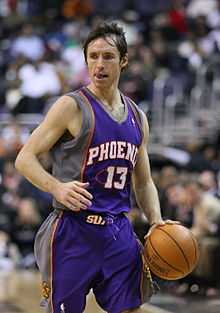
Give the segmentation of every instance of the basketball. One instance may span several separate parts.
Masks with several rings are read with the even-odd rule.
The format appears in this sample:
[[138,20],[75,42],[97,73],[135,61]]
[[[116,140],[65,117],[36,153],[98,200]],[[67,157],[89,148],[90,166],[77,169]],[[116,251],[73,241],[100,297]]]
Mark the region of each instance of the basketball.
[[151,271],[157,276],[163,279],[168,280],[175,280],[180,279],[186,276],[191,273],[197,264],[199,256],[199,250],[197,241],[191,231],[187,228],[179,224],[166,224],[164,225],[160,225],[154,228],[149,236],[146,240],[144,248],[144,253],[146,261]]

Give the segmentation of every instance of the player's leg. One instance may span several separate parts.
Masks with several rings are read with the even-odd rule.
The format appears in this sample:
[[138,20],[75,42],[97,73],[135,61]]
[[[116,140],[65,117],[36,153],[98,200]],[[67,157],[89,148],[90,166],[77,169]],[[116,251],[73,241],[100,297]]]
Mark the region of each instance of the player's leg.
[[67,212],[60,223],[54,237],[53,268],[53,284],[54,288],[53,293],[53,303],[55,308],[53,313],[60,313],[61,303],[65,308],[64,312],[82,313],[84,311],[86,302],[86,297],[101,266],[102,254],[99,259],[99,252],[101,249],[97,240],[97,235],[101,236],[93,225],[86,224],[83,218],[75,217],[71,212]]
[[90,283],[95,275],[96,271],[96,265],[98,262],[91,267],[96,257],[96,253],[95,249],[88,245],[87,231],[85,223],[74,218],[69,212],[66,212],[54,221],[52,227],[53,231],[47,241],[47,247],[50,252],[49,254],[42,250],[42,243],[44,242],[46,247],[45,235],[42,235],[42,240],[38,240],[38,244],[41,248],[37,249],[42,253],[40,270],[43,275],[46,270],[49,274],[45,282],[44,294],[46,311],[48,313],[72,312],[74,307],[74,313],[82,313],[84,310],[86,302],[86,296],[90,288]]
[[115,224],[109,226],[109,237],[106,246],[103,265],[103,278],[95,285],[93,289],[96,299],[99,304],[105,311],[113,313],[118,312],[126,312],[126,310],[130,310],[135,308],[139,308],[143,302],[142,286],[143,278],[143,265],[140,251],[140,247],[133,233],[133,230],[128,220],[124,217]]

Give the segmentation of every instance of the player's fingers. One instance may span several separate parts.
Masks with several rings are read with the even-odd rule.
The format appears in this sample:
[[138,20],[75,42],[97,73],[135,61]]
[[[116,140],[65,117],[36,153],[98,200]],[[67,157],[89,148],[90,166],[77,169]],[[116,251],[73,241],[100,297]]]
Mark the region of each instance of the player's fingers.
[[145,240],[149,237],[152,232],[152,229],[150,229],[146,235],[144,237]]
[[148,232],[145,236],[144,239],[147,239],[150,235],[155,227],[160,226],[164,226],[166,224],[182,224],[178,221],[170,220],[168,218],[168,220],[157,222],[159,223],[154,223],[150,228]]
[[155,223],[152,224],[148,232],[145,236],[144,239],[147,239],[150,235],[152,233],[153,229],[157,227],[157,226],[161,226],[165,225],[165,221],[160,220],[162,221]]
[[145,240],[149,237],[153,230],[157,225],[158,224],[155,224],[151,226],[148,232],[144,237]]
[[69,196],[74,199],[81,203],[82,204],[86,205],[86,207],[88,207],[92,205],[92,202],[85,197],[79,193],[71,190],[69,193]]
[[91,193],[90,193],[84,188],[75,183],[73,187],[74,191],[78,192],[79,193],[85,197],[91,200],[93,199],[93,197]]
[[75,184],[83,188],[87,188],[89,186],[89,182],[84,182],[74,181]]
[[72,202],[66,201],[65,206],[72,211],[76,211],[74,212],[80,211],[80,208],[73,204]]
[[181,222],[173,220],[168,220],[170,219],[163,221],[167,224],[181,224]]
[[75,199],[69,198],[66,203],[67,203],[67,207],[71,210],[76,211],[85,210],[87,209],[87,206],[81,203]]

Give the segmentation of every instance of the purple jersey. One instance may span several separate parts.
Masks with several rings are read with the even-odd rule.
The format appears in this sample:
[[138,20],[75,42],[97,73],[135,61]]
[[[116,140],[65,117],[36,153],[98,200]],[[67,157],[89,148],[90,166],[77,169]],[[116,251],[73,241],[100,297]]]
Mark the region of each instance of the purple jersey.
[[87,88],[82,88],[82,92],[89,102],[94,115],[94,124],[93,131],[88,149],[83,175],[83,181],[91,183],[88,190],[93,196],[93,202],[90,210],[97,212],[105,212],[113,214],[118,214],[122,212],[128,212],[130,208],[131,175],[135,165],[139,146],[142,141],[142,134],[137,116],[134,112],[133,104],[126,97],[122,96],[125,108],[123,117],[121,121],[117,121],[105,107]]
[[61,181],[67,182],[73,180],[78,180],[91,183],[88,189],[93,195],[92,205],[89,209],[78,212],[71,211],[60,203],[54,200],[54,210],[42,224],[36,236],[35,245],[35,255],[42,277],[42,295],[47,313],[82,313],[85,307],[87,294],[92,288],[99,305],[106,311],[112,313],[119,313],[140,306],[145,300],[146,278],[149,282],[149,270],[146,275],[141,256],[142,250],[135,236],[130,222],[123,212],[130,211],[130,201],[131,177],[135,165],[139,146],[142,142],[141,119],[141,114],[135,105],[127,98],[122,96],[124,107],[124,116],[119,121],[109,112],[104,107],[86,87],[69,95],[75,99],[81,110],[83,118],[82,127],[79,134],[75,139],[66,132],[52,148],[53,164],[53,175]]

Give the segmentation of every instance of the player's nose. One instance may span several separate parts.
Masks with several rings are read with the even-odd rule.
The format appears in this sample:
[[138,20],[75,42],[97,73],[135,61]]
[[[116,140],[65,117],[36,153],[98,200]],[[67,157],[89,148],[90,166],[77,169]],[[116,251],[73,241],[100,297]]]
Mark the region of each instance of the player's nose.
[[102,56],[99,56],[98,60],[97,58],[97,63],[96,64],[98,68],[104,68],[104,64]]

